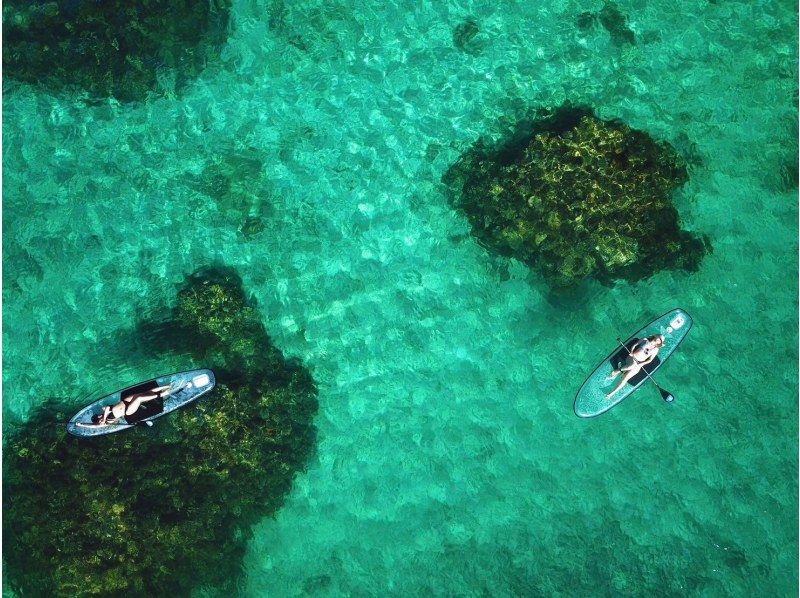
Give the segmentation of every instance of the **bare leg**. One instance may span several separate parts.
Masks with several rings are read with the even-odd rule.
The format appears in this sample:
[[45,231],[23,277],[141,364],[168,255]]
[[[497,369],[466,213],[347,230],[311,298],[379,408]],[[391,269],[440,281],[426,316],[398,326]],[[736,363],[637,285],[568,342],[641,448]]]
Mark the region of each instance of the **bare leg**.
[[172,384],[166,385],[156,388],[150,391],[155,393],[161,397],[165,397],[170,395],[185,388],[186,384],[176,384]]
[[625,374],[622,379],[616,387],[610,393],[606,394],[605,398],[608,399],[618,392],[632,377],[639,373],[641,366],[634,366],[629,369],[625,370]]
[[125,415],[130,415],[136,412],[142,403],[153,400],[160,397],[157,393],[152,395],[139,395],[132,401],[128,404],[125,411]]
[[635,365],[634,359],[630,356],[627,356],[624,361],[620,363],[618,369],[613,369],[610,375],[610,378],[613,379],[621,373],[629,370],[633,366]]

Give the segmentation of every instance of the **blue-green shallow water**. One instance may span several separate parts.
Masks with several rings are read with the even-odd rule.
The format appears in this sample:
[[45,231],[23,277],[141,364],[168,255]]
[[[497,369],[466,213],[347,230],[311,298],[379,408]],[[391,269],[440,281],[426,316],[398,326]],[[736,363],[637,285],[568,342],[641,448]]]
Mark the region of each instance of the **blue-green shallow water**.
[[[616,595],[789,596],[797,593],[797,193],[797,20],[793,4],[773,2],[621,2],[637,44],[616,46],[602,27],[581,34],[576,16],[603,3],[356,2],[309,0],[288,7],[279,27],[267,28],[269,3],[236,2],[233,32],[221,60],[183,93],[135,105],[91,105],[6,82],[3,99],[3,412],[6,431],[47,396],[107,391],[184,365],[152,358],[130,342],[133,326],[171,302],[186,273],[218,260],[236,268],[255,296],[275,344],[310,367],[320,388],[319,450],[276,517],[258,525],[245,560],[241,595]],[[500,134],[529,108],[560,105],[566,98],[675,144],[693,155],[692,179],[675,201],[686,228],[710,235],[714,248],[697,274],[663,272],[644,282],[608,289],[592,284],[581,302],[551,305],[543,282],[517,262],[491,256],[466,235],[469,225],[451,209],[439,179],[448,166],[479,136]],[[574,392],[617,337],[677,305],[693,315],[696,328],[658,376],[678,400],[669,406],[647,387],[601,418],[581,421],[571,412]],[[205,167],[234,154],[262,159],[265,167],[248,184],[258,198],[243,206],[212,202],[192,183]],[[480,26],[471,55],[453,48],[453,29],[471,16]],[[260,213],[266,229],[249,239],[239,231],[246,218]]]

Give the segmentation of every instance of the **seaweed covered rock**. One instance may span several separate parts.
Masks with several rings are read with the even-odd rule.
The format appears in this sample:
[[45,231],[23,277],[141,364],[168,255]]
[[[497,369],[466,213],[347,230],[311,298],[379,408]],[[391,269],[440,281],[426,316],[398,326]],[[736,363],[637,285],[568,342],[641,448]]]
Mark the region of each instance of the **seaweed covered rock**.
[[217,59],[219,48],[226,38],[231,0],[196,2],[189,0],[103,0],[62,0],[44,1],[10,0],[3,3],[3,71],[7,77],[57,90],[68,87],[82,88],[93,96],[114,97],[122,101],[143,100],[148,92],[156,90],[160,73],[174,72],[178,85],[198,75],[209,60]]
[[607,284],[616,279],[639,280],[667,267],[695,271],[707,249],[706,242],[680,229],[678,215],[671,201],[672,193],[688,180],[685,164],[668,144],[655,142],[649,135],[620,123],[600,121],[588,110],[563,108],[531,125],[525,134],[491,147],[480,142],[465,154],[445,174],[444,181],[453,189],[456,205],[465,212],[479,241],[496,252],[514,257],[537,269],[556,287],[570,287],[591,276]]
[[[46,405],[26,425],[7,434],[3,457],[3,531],[5,571],[10,586],[22,595],[44,596],[113,595],[139,596],[187,594],[196,587],[235,584],[251,526],[280,507],[296,472],[304,466],[315,442],[316,389],[308,371],[288,361],[271,345],[255,309],[246,305],[240,281],[229,272],[214,271],[193,276],[179,298],[175,325],[206,340],[194,352],[217,371],[218,387],[211,396],[160,421],[156,427],[86,440],[66,436],[63,425],[49,425],[53,419],[65,419],[64,405]],[[241,347],[264,356],[257,368],[242,369]]]
[[176,319],[212,344],[221,343],[228,345],[235,342],[233,338],[241,339],[248,326],[259,326],[253,308],[247,304],[243,290],[240,285],[232,284],[229,277],[192,276],[192,283],[179,292],[175,311]]

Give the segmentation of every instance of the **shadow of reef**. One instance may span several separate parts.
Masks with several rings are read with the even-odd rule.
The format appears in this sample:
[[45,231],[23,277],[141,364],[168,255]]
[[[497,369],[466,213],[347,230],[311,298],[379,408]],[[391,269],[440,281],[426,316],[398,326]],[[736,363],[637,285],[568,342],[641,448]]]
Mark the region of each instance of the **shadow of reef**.
[[269,339],[253,302],[246,299],[239,277],[231,270],[220,268],[194,273],[180,292],[171,322],[160,327],[142,322],[141,329],[169,331],[184,340],[171,350],[186,353],[187,366],[209,366],[217,372],[218,386],[210,396],[161,420],[154,428],[138,429],[87,440],[68,436],[62,423],[78,405],[45,405],[24,426],[8,434],[3,453],[3,536],[6,579],[16,593],[35,596],[116,595],[137,596],[187,594],[201,586],[234,587],[252,525],[280,508],[296,472],[302,470],[313,450],[316,436],[313,420],[317,410],[316,389],[310,374],[297,363],[285,360]]
[[69,88],[81,88],[94,97],[113,97],[121,101],[140,101],[157,88],[159,76],[174,74],[178,86],[198,76],[208,62],[218,59],[219,49],[227,38],[231,1],[153,0],[146,1],[106,0],[60,0],[48,2],[10,0],[3,3],[3,72],[9,78],[37,85],[53,91]]
[[454,205],[466,214],[476,240],[491,251],[521,260],[543,275],[554,289],[567,289],[590,277],[610,286],[617,278],[635,282],[663,269],[697,270],[704,254],[711,249],[707,240],[680,229],[678,214],[670,198],[689,178],[685,164],[669,144],[654,141],[648,134],[632,129],[619,121],[601,121],[588,109],[565,106],[551,112],[543,112],[533,121],[522,123],[497,144],[480,141],[459,157],[442,178],[451,191]]

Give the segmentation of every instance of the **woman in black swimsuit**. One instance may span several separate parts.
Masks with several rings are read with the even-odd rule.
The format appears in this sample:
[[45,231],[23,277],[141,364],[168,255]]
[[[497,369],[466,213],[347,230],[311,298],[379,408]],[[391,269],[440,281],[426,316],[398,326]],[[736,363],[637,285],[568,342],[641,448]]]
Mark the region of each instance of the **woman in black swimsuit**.
[[142,403],[167,396],[176,390],[170,384],[165,386],[157,387],[148,392],[136,394],[124,398],[119,402],[112,406],[104,406],[101,414],[92,417],[92,424],[84,423],[79,423],[76,425],[83,426],[107,425],[117,423],[125,416],[134,414],[139,408]]
[[625,375],[616,388],[606,395],[605,398],[609,399],[617,392],[632,378],[639,373],[642,367],[652,362],[657,355],[665,340],[663,335],[655,335],[639,340],[631,349],[630,354],[619,368],[612,371],[610,379],[616,378],[620,373],[625,372]]

